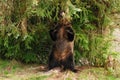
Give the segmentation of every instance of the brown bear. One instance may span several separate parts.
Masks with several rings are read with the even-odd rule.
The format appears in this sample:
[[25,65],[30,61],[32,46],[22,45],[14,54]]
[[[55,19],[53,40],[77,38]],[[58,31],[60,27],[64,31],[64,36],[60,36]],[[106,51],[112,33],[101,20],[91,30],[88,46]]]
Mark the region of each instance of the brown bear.
[[75,66],[74,63],[73,51],[74,45],[74,35],[75,35],[70,22],[65,18],[66,19],[62,18],[64,19],[61,19],[57,25],[52,29],[49,31],[50,36],[51,38],[54,42],[52,48],[52,50],[49,56],[49,62],[48,64],[49,70],[54,68],[56,67],[60,67],[64,70],[68,69],[74,72],[78,71],[73,67]]

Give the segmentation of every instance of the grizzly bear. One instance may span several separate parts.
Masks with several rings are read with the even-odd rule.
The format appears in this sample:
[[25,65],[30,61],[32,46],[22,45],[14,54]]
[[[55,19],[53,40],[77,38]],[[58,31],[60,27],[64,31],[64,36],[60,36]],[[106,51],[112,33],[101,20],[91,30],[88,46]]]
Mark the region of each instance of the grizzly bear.
[[78,71],[73,67],[75,66],[74,61],[73,53],[74,43],[74,37],[75,35],[73,30],[72,27],[71,23],[66,19],[61,19],[54,28],[49,31],[50,36],[54,43],[53,44],[51,52],[49,56],[49,61],[48,66],[49,70],[54,68],[56,67],[60,67],[64,70],[67,70],[68,69],[74,72]]

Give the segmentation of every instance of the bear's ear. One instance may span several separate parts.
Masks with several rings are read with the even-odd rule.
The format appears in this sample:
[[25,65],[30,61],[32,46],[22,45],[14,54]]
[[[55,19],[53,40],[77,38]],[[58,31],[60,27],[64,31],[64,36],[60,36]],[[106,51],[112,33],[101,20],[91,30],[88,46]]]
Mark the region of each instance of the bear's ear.
[[72,28],[70,27],[66,27],[66,31],[65,29],[67,36],[67,40],[69,41],[73,41],[74,39],[74,32]]

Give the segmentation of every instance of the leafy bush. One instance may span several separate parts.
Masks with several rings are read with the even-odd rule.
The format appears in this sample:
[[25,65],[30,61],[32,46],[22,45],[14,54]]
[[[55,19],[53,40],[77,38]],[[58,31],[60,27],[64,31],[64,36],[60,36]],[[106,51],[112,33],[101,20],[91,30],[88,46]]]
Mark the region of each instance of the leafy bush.
[[[3,14],[2,13],[2,18],[0,15],[0,24],[2,20],[3,21],[7,22],[6,23],[0,25],[0,57],[3,58],[20,60],[27,63],[32,62],[43,63],[47,63],[47,58],[50,51],[50,49],[52,42],[50,38],[48,32],[50,27],[51,28],[54,24],[55,21],[56,23],[59,19],[59,12],[61,9],[67,11],[67,18],[70,19],[76,34],[75,41],[75,60],[77,64],[81,64],[80,60],[82,57],[87,59],[89,63],[90,64],[96,66],[102,66],[104,65],[104,61],[105,59],[104,54],[109,54],[109,40],[105,33],[107,28],[111,28],[109,27],[105,27],[108,25],[109,21],[109,17],[110,9],[115,5],[111,5],[114,0],[109,0],[111,1],[105,0],[66,0],[62,1],[56,0],[35,0],[31,1],[25,0],[24,1],[20,0],[14,0],[9,2],[5,1],[1,2],[4,5],[7,5],[6,12],[9,11],[9,13]],[[6,4],[11,4],[9,5]],[[4,9],[3,10],[5,13]]]

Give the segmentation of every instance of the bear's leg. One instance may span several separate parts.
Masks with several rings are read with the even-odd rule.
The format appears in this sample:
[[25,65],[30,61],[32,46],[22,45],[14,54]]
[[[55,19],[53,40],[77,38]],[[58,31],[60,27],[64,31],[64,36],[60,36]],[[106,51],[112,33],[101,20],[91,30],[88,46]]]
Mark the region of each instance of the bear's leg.
[[49,70],[55,68],[55,67],[59,67],[60,65],[60,63],[54,58],[54,54],[52,52],[49,57],[49,61],[48,66]]
[[62,62],[63,67],[64,65],[64,70],[68,69],[74,72],[78,72],[77,71],[75,68],[74,59],[73,58],[73,54],[70,54],[66,60]]

